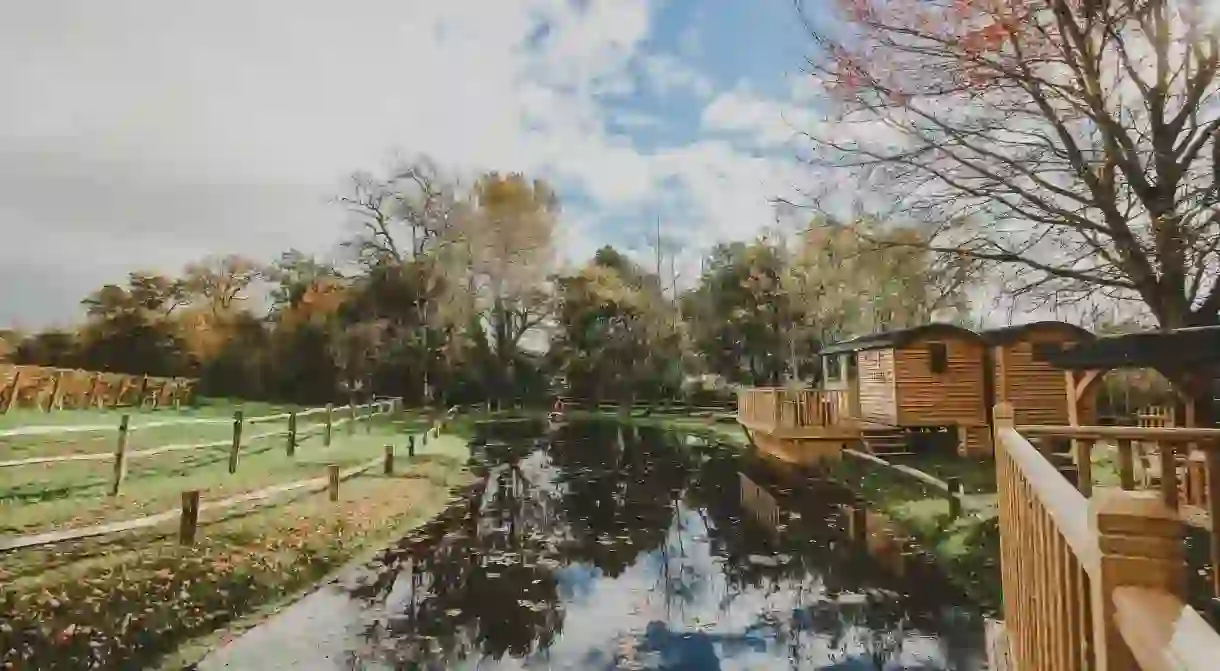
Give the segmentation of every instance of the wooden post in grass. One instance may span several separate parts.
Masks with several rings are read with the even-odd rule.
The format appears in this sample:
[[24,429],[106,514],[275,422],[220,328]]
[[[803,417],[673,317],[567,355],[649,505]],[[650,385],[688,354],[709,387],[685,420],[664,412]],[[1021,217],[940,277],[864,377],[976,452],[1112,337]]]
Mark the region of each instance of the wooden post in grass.
[[327,466],[328,472],[328,497],[331,502],[338,502],[339,495],[340,473],[339,465],[335,464],[331,464]]
[[349,415],[347,425],[347,434],[350,436],[354,434],[355,426],[358,417],[356,405],[352,402],[348,404]]
[[55,408],[57,400],[61,390],[64,375],[64,371],[56,371],[54,376],[52,388],[45,407],[45,412],[49,413]]
[[120,420],[116,447],[111,490],[111,496],[116,496],[120,490],[127,471],[126,463],[127,457],[126,453],[128,440],[130,415],[124,413]]
[[333,404],[327,402],[325,414],[324,446],[328,447],[332,444],[333,424]]
[[181,493],[181,512],[179,532],[179,545],[190,546],[194,544],[198,525],[198,517],[200,505],[200,490],[188,490]]
[[389,444],[384,446],[384,475],[392,475],[394,468],[394,450],[393,445]]
[[243,423],[243,411],[239,409],[234,411],[233,418],[233,423],[232,440],[229,454],[228,467],[229,474],[234,474],[237,470]]
[[949,516],[954,519],[960,516],[962,511],[962,502],[959,496],[962,489],[960,479],[956,477],[949,477],[945,479],[948,491]]
[[408,437],[408,457],[414,457],[415,455],[416,440],[414,435]]
[[375,407],[371,406],[368,408],[368,412],[365,416],[364,423],[366,435],[371,434],[371,427],[374,416],[376,414]]
[[297,416],[295,412],[290,412],[288,420],[287,456],[292,458],[295,454],[295,450],[297,441]]
[[138,398],[139,408],[143,409],[145,406],[145,398],[148,382],[148,375],[142,375],[138,391]]
[[10,390],[10,394],[4,406],[3,411],[7,415],[16,405],[17,399],[19,394],[21,378],[21,369],[17,368],[14,373],[11,384]]

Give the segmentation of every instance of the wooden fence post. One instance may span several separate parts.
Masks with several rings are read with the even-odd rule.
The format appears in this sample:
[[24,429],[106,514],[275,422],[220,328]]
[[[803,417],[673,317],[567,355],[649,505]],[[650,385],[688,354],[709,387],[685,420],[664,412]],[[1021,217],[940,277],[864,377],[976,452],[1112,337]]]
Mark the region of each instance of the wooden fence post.
[[127,457],[126,453],[128,440],[130,415],[125,414],[120,418],[113,471],[113,477],[110,495],[115,497],[120,490],[127,471],[126,463]]
[[229,454],[228,467],[229,474],[234,474],[237,470],[243,423],[243,411],[239,409],[234,411],[233,418],[232,440]]
[[367,413],[364,418],[364,422],[365,430],[366,435],[371,434],[372,424],[373,419],[376,413],[376,407],[369,407]]
[[410,435],[408,438],[408,457],[415,457],[416,444],[416,440],[414,435]]
[[955,519],[961,515],[962,511],[962,501],[960,497],[962,487],[960,479],[956,477],[947,477],[945,480],[947,486],[949,510],[950,517]]
[[325,446],[329,447],[332,442],[333,426],[333,403],[327,403],[325,413],[324,447]]
[[145,407],[145,398],[148,382],[148,375],[142,375],[138,393],[139,408],[142,409]]
[[16,405],[17,399],[19,394],[22,370],[19,366],[15,371],[12,380],[10,388],[10,394],[3,409],[5,414],[9,413]]
[[348,409],[349,413],[347,425],[347,434],[350,436],[354,434],[355,426],[358,416],[356,404],[355,406],[354,402],[348,404]]
[[189,546],[194,544],[198,525],[198,519],[200,504],[200,490],[188,490],[181,493],[181,512],[179,532],[179,545]]
[[1115,622],[1114,590],[1119,587],[1141,587],[1164,591],[1182,598],[1185,591],[1185,565],[1182,546],[1183,526],[1175,511],[1166,506],[1155,491],[1132,492],[1107,488],[1090,500],[1091,523],[1098,537],[1100,565],[1097,577],[1091,581],[1092,640],[1097,671],[1127,671],[1140,669]]
[[296,412],[290,412],[288,421],[287,457],[292,457],[295,455],[295,451],[297,440],[297,416]]
[[54,377],[50,395],[49,396],[46,403],[45,412],[50,413],[55,408],[56,402],[61,390],[64,373],[63,371],[56,371]]
[[394,450],[393,445],[388,444],[384,446],[384,474],[388,475],[392,475],[394,470]]
[[339,497],[340,473],[340,467],[336,464],[331,464],[327,466],[328,472],[328,497],[331,502],[337,502]]

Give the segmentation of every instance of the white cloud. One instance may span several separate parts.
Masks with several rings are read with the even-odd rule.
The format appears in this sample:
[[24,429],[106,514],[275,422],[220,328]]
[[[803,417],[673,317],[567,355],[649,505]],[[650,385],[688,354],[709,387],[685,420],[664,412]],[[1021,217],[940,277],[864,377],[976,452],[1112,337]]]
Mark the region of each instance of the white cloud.
[[701,98],[706,98],[713,93],[714,87],[711,79],[679,58],[665,53],[654,53],[641,58],[643,72],[647,80],[655,92],[662,96],[668,96],[678,91],[688,91]]
[[740,87],[720,94],[704,108],[702,119],[703,127],[708,130],[746,134],[753,142],[768,148],[787,144],[801,132],[817,122],[816,115],[807,108],[758,96],[746,89]]
[[[581,10],[565,0],[476,1],[362,0],[342,4],[223,0],[209,3],[59,0],[21,5],[0,26],[0,82],[7,103],[0,108],[0,237],[23,244],[0,246],[0,284],[45,286],[45,292],[10,292],[0,304],[0,323],[63,321],[74,315],[80,295],[139,266],[172,270],[205,253],[236,251],[267,258],[290,246],[325,252],[343,232],[343,216],[328,202],[352,170],[378,167],[395,150],[429,153],[453,170],[522,170],[578,186],[592,202],[569,219],[568,252],[584,254],[614,237],[603,218],[652,207],[683,213],[672,225],[690,231],[685,254],[692,258],[716,236],[746,237],[772,220],[769,200],[799,179],[795,164],[787,158],[759,158],[723,141],[703,140],[647,152],[606,131],[611,114],[597,97],[610,91],[625,92],[641,79],[656,92],[713,95],[712,80],[677,56],[643,51],[655,9],[649,0],[589,0]],[[703,120],[708,129],[761,127],[749,141],[771,147],[778,136],[766,106],[749,104],[741,91],[711,104]],[[647,115],[618,113],[612,118],[622,127],[657,125]],[[528,47],[541,25],[547,27],[537,50]]]

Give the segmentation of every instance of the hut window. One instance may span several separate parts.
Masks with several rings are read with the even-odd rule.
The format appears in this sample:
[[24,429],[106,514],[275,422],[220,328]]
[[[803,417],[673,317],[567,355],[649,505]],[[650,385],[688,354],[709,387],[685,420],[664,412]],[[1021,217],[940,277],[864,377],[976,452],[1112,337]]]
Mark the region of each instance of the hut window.
[[943,343],[930,343],[928,346],[929,364],[931,372],[935,374],[941,374],[946,372],[948,368],[947,346]]
[[837,380],[841,379],[841,362],[838,354],[825,357],[826,366],[825,369],[825,376],[827,380]]
[[1049,358],[1060,352],[1062,349],[1061,343],[1055,342],[1035,342],[1032,346],[1032,358],[1036,361],[1048,361]]

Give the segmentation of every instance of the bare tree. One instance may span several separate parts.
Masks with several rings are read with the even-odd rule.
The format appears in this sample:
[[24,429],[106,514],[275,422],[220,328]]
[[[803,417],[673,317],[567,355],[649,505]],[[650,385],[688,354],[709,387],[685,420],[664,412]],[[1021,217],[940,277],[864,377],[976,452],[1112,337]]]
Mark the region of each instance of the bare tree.
[[[441,295],[442,288],[454,285],[440,281],[446,273],[453,273],[453,245],[461,240],[462,231],[459,222],[465,211],[465,204],[460,201],[457,182],[443,174],[434,161],[425,155],[399,163],[392,168],[388,177],[381,177],[365,172],[353,174],[349,193],[337,199],[348,212],[357,231],[342,245],[353,251],[358,262],[368,271],[389,267],[412,272],[399,275],[421,278],[415,318],[424,350],[430,351],[429,330],[436,320],[438,306],[454,297]],[[424,366],[422,385],[425,401],[431,397],[428,365]]]
[[[1217,97],[1220,42],[1207,24],[1202,0],[842,0],[834,18],[804,16],[817,49],[808,62],[812,73],[839,101],[833,122],[808,130],[815,166],[843,170],[875,195],[858,206],[899,212],[922,223],[920,240],[902,243],[977,261],[996,270],[1013,293],[1067,302],[1087,297],[1142,301],[1163,329],[1217,323],[1220,312],[1220,162],[1220,101]],[[1174,381],[1183,392],[1204,403],[1208,382],[1183,370]]]
[[812,73],[837,95],[841,104],[832,124],[808,130],[818,165],[840,168],[891,200],[884,205],[924,221],[922,247],[1006,267],[1011,291],[1069,299],[1098,294],[1142,300],[1164,328],[1215,323],[1220,312],[1218,187],[1216,134],[1220,124],[1216,77],[1220,54],[1216,34],[1205,29],[1199,0],[842,0],[837,20],[806,20],[818,50],[809,61]]
[[264,269],[257,263],[241,255],[232,254],[221,257],[209,256],[199,262],[191,263],[185,267],[181,290],[205,300],[214,318],[228,313],[236,304],[248,300],[248,291],[253,284],[264,277]]

